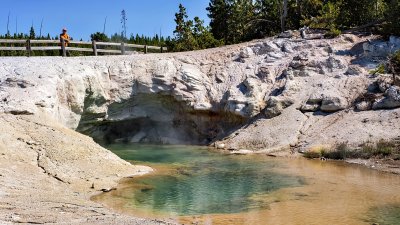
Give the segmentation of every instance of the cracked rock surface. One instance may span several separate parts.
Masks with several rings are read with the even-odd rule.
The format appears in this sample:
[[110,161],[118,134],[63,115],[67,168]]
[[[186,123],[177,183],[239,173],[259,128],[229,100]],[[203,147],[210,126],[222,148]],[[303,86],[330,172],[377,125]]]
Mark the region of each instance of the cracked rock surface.
[[21,115],[17,116],[1,114],[0,120],[0,224],[14,224],[18,223],[27,224],[164,224],[164,222],[141,219],[118,214],[107,209],[100,205],[89,200],[90,196],[97,193],[102,189],[106,189],[115,186],[122,177],[137,175],[149,172],[150,168],[142,166],[134,166],[122,160],[112,153],[93,142],[90,138],[68,129],[47,117]]

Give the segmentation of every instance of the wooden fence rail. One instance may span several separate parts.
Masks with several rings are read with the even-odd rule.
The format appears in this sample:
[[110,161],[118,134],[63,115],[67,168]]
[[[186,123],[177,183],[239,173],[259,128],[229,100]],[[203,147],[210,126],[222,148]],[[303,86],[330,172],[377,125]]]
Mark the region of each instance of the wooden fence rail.
[[[124,43],[102,42],[98,42],[94,41],[90,42],[78,41],[70,41],[69,44],[80,45],[91,45],[91,48],[71,47],[65,47],[64,39],[60,40],[44,40],[22,39],[18,40],[8,39],[0,39],[0,44],[8,44],[10,45],[14,44],[23,45],[25,46],[14,47],[0,46],[0,51],[26,51],[28,56],[31,56],[31,51],[41,51],[60,50],[63,57],[67,56],[67,51],[92,52],[95,57],[98,53],[119,54],[123,55],[133,53],[132,49],[143,49],[144,53],[147,54],[149,49],[159,51],[162,53],[168,50],[166,47],[150,46]],[[111,46],[118,49],[108,49],[98,48],[98,46]],[[52,46],[32,46],[35,44],[53,44]],[[57,44],[60,46],[54,46],[54,44]]]

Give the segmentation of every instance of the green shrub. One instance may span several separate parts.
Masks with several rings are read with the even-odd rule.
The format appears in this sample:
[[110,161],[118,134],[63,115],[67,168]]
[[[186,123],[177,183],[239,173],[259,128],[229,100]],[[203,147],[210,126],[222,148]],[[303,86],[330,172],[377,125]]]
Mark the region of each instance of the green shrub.
[[373,155],[374,150],[375,152],[375,146],[371,143],[365,143],[361,145],[360,154],[359,153],[359,158],[362,158],[367,159],[372,157]]
[[381,155],[382,156],[387,156],[391,155],[393,151],[396,146],[393,142],[391,142],[384,140],[379,140],[376,145],[376,149],[374,153],[375,156]]
[[313,159],[317,158],[321,158],[322,154],[321,156],[321,152],[309,151],[307,152],[305,152],[303,156],[306,158]]
[[326,38],[334,38],[340,35],[341,33],[341,31],[340,30],[335,28],[331,28],[324,36]]
[[369,73],[372,75],[378,74],[382,74],[386,73],[386,69],[384,64],[379,64],[379,66],[375,69],[370,71]]
[[342,160],[346,159],[349,153],[349,149],[347,143],[339,143],[341,144],[337,145],[335,149],[331,151],[324,152],[324,153],[322,156],[326,158],[338,160]]
[[365,159],[376,158],[385,158],[390,157],[395,160],[400,160],[400,147],[397,143],[392,141],[381,140],[376,143],[367,142],[363,144],[357,149],[351,149],[347,143],[342,143],[338,144],[335,148],[331,150],[321,149],[317,151],[310,151],[305,153],[303,157],[310,158],[319,158],[323,157],[328,159],[341,160],[352,158],[361,158]]
[[330,2],[327,2],[329,3],[323,5],[322,9],[318,12],[319,15],[310,19],[306,19],[301,22],[302,25],[310,26],[311,28],[320,29],[328,29],[332,30],[336,28],[336,22],[340,13],[340,8],[338,4]]
[[395,75],[399,76],[400,74],[400,49],[399,51],[395,52],[391,57],[389,61],[389,66],[391,71],[389,71]]
[[386,157],[392,155],[393,151],[396,147],[394,143],[389,141],[383,140],[379,140],[376,144],[368,143],[363,144],[360,151],[359,158],[364,158],[366,159],[374,157],[379,157],[377,158]]

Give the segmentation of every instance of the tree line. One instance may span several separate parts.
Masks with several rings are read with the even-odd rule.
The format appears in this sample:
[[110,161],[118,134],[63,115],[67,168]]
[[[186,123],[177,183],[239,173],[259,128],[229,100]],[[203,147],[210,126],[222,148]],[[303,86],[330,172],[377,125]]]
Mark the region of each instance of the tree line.
[[334,37],[345,31],[367,31],[385,36],[394,35],[400,35],[400,0],[210,0],[207,10],[208,16],[211,20],[209,26],[205,26],[203,21],[196,17],[189,19],[185,8],[181,3],[175,17],[176,27],[174,31],[174,37],[166,43],[171,51],[185,51],[216,47],[229,44],[234,44],[275,35],[287,30],[297,30],[304,27],[321,30],[328,37]]
[[385,35],[394,34],[400,35],[400,0],[288,0],[210,0],[208,8],[208,15],[211,20],[210,25],[210,29],[213,35],[216,39],[221,40],[226,44],[232,44],[273,35],[289,29],[298,29],[305,26],[312,28],[325,30],[331,34],[336,35],[343,31],[359,27],[365,25],[381,25],[374,28],[373,32],[380,33]]
[[157,33],[153,36],[148,36],[136,34],[137,35],[131,34],[129,38],[125,37],[124,33],[118,34],[120,33],[115,33],[110,36],[108,36],[105,34],[101,32],[97,32],[90,35],[92,41],[93,40],[103,42],[123,42],[131,44],[145,45],[158,46],[165,46],[167,41],[170,41],[170,37],[164,38],[166,37],[161,36],[161,38]]

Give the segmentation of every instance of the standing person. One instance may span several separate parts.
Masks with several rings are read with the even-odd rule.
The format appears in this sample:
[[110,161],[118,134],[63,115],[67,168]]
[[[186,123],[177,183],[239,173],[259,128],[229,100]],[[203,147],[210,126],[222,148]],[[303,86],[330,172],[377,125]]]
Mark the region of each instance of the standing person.
[[[62,29],[62,33],[60,34],[60,47],[62,42],[61,41],[62,40],[64,40],[64,47],[67,47],[70,42],[71,38],[70,37],[67,33],[67,30],[68,29],[64,28]],[[60,51],[60,55],[62,56],[62,48]],[[67,54],[69,57],[69,53],[67,50]]]

